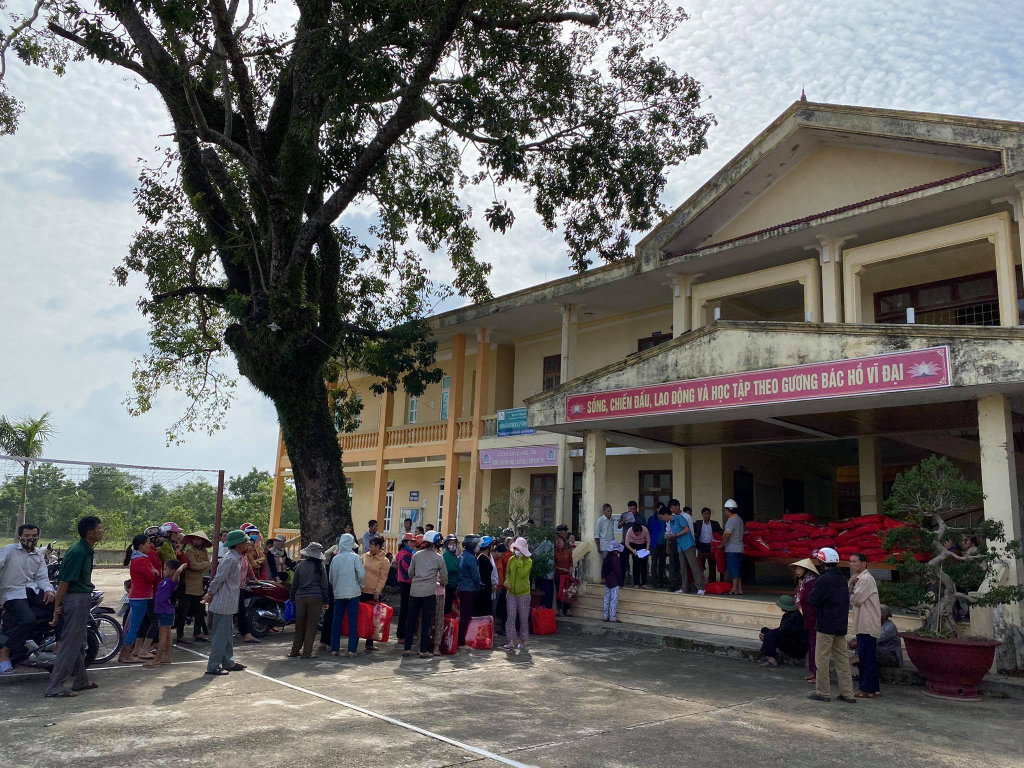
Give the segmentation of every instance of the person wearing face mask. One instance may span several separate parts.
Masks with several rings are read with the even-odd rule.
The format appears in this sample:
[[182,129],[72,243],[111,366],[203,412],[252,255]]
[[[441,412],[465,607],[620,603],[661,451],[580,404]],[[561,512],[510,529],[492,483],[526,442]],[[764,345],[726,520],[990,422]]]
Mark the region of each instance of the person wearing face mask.
[[503,647],[506,651],[525,650],[529,635],[528,625],[530,610],[530,581],[532,562],[527,540],[519,536],[512,545],[513,558],[509,561],[506,567],[507,610],[506,631],[507,642]]
[[485,535],[481,540],[477,558],[479,568],[482,587],[477,593],[474,611],[474,616],[484,616],[493,615],[493,602],[497,595],[497,573],[491,550],[493,538]]
[[447,583],[445,587],[444,610],[445,615],[451,613],[454,600],[457,595],[459,572],[458,537],[454,534],[449,534],[445,540],[443,553],[447,574]]
[[45,555],[37,546],[40,532],[35,524],[27,523],[18,527],[18,542],[10,544],[0,549],[0,598],[3,602],[7,641],[0,649],[0,675],[11,675],[13,671],[10,659],[12,652],[17,658],[24,650],[24,644],[37,622],[51,617],[55,593],[49,581]]

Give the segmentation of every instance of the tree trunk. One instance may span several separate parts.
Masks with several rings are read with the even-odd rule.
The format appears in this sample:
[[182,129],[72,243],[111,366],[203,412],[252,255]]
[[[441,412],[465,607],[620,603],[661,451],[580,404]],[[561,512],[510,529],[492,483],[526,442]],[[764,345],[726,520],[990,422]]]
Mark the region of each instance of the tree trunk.
[[328,394],[326,385],[318,371],[305,381],[293,379],[288,391],[274,397],[284,442],[291,464],[296,487],[303,546],[312,541],[320,542],[326,548],[332,546],[351,519],[349,499],[342,469],[342,453],[328,403]]
[[23,525],[26,521],[27,488],[27,484],[29,468],[29,463],[25,462],[23,466],[23,481],[21,491],[21,499],[17,515],[17,526]]

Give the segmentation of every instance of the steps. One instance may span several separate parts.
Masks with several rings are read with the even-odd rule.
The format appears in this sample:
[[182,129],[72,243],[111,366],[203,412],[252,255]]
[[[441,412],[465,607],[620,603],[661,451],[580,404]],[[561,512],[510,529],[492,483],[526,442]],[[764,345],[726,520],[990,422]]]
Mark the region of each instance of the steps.
[[[782,611],[774,604],[774,598],[759,595],[743,596],[676,594],[661,590],[643,590],[632,587],[620,589],[617,616],[621,622],[649,627],[733,638],[756,642],[761,627],[778,627]],[[603,586],[598,584],[582,584],[575,611],[578,617],[601,620],[603,611]],[[900,631],[910,631],[920,627],[922,621],[918,617],[895,616],[894,620]]]

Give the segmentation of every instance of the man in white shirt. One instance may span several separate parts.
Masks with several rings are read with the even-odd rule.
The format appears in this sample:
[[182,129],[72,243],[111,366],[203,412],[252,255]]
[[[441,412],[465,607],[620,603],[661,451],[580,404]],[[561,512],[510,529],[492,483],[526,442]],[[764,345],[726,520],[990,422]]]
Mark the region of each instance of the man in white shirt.
[[613,512],[611,504],[603,504],[602,513],[598,518],[595,526],[594,537],[597,547],[602,556],[608,551],[608,546],[615,538],[615,524],[611,517]]
[[55,592],[48,577],[45,553],[36,547],[40,533],[37,526],[27,523],[18,527],[19,541],[0,549],[0,599],[3,603],[8,639],[5,646],[0,649],[0,675],[13,674],[10,655],[18,656],[23,653],[25,642],[37,621],[51,618]]

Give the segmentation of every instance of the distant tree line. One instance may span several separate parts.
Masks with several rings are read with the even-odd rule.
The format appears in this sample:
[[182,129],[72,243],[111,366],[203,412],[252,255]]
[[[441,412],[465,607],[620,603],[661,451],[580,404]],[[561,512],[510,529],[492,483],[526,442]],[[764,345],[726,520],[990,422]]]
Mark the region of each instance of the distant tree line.
[[[26,519],[40,527],[43,540],[76,540],[75,523],[84,515],[97,515],[103,520],[106,532],[104,549],[127,545],[132,536],[148,526],[173,521],[187,531],[202,529],[213,536],[217,491],[215,483],[200,476],[179,484],[157,482],[146,476],[111,467],[93,466],[81,472],[66,469],[64,465],[39,462],[28,471]],[[234,476],[227,480],[223,502],[222,527],[230,529],[250,521],[266,534],[272,497],[273,479],[269,473],[252,468],[247,474]],[[0,531],[5,541],[13,538],[22,494],[22,477],[20,473],[0,476]],[[298,506],[294,486],[285,484],[281,527],[299,528]]]

